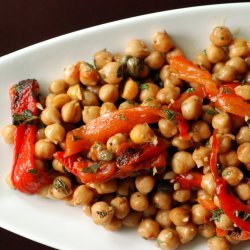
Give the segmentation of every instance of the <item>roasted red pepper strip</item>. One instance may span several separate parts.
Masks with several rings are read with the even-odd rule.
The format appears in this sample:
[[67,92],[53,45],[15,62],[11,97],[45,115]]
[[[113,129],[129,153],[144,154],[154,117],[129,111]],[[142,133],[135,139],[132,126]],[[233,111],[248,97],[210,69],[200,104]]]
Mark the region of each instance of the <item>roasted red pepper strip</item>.
[[30,194],[36,193],[42,186],[47,184],[51,181],[47,173],[36,167],[35,162],[34,151],[36,135],[37,128],[35,119],[38,113],[37,106],[36,108],[37,101],[36,99],[39,93],[39,88],[38,84],[36,80],[24,80],[13,86],[11,86],[10,90],[11,108],[13,120],[13,124],[17,126],[14,138],[14,156],[11,177],[13,184],[15,188],[22,192]]
[[[163,110],[158,108],[143,106],[133,108],[115,111],[104,115],[99,117],[86,125],[72,131],[68,132],[66,140],[66,149],[65,153],[67,157],[68,156],[90,148],[95,142],[101,142],[105,143],[110,137],[117,133],[127,133],[137,124],[149,123],[153,123],[157,122],[162,118],[168,118],[168,110]],[[171,118],[175,120],[180,131],[180,135],[184,137],[187,136],[188,128],[188,124],[182,116],[176,112],[171,111]]]
[[210,210],[215,210],[219,208],[215,205],[215,204],[212,199],[207,198],[203,198],[199,197],[198,200],[199,203],[206,209],[212,211]]
[[188,82],[191,82],[199,84],[205,87],[206,92],[211,101],[215,102],[216,106],[218,106],[223,111],[243,117],[247,116],[250,117],[250,104],[242,99],[241,97],[233,93],[227,93],[223,92],[223,86],[228,88],[233,92],[236,86],[232,84],[224,84],[221,89],[216,81],[212,80],[211,76],[209,72],[201,69],[197,66],[192,63],[185,58],[181,56],[176,56],[171,59],[170,64],[170,69],[172,72],[177,74],[179,78],[184,80]]
[[181,96],[171,104],[169,106],[170,109],[181,112],[181,105],[183,102],[184,101],[191,96],[195,95],[199,97],[199,98],[203,100],[204,99],[206,95],[204,89],[203,91],[203,87],[199,87],[195,88],[192,88],[192,90],[187,92],[187,91],[181,94]]
[[228,234],[228,230],[224,230],[219,228],[216,228],[216,235],[219,237],[224,237]]
[[237,216],[237,211],[240,212],[244,212],[248,214],[250,214],[250,208],[244,204],[238,199],[237,199],[233,193],[228,190],[227,185],[225,180],[218,175],[217,166],[218,141],[216,134],[216,130],[215,129],[213,136],[212,151],[210,159],[210,166],[212,174],[216,184],[216,193],[220,202],[221,207],[224,212],[241,230],[245,231],[250,232],[250,222],[246,221],[245,221],[241,218]]
[[190,171],[183,174],[175,176],[175,181],[181,184],[181,189],[193,189],[198,190],[196,189],[201,189],[201,186],[202,174],[196,172]]
[[151,144],[153,143],[138,144],[131,142],[126,142],[121,144],[116,153],[116,160],[117,166],[128,165],[132,165],[145,160],[151,158],[156,155],[160,155],[159,154],[166,149],[166,143],[164,140],[160,139],[157,145]]

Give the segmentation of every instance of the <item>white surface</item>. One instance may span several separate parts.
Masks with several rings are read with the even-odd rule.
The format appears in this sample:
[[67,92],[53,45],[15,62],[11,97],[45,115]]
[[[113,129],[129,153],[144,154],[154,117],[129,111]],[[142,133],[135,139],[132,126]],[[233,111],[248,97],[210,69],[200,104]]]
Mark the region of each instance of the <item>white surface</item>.
[[[177,45],[181,47],[190,56],[209,44],[208,36],[214,26],[225,24],[239,35],[249,39],[250,3],[244,4],[233,4],[190,8],[152,14],[128,19],[87,29],[59,37],[24,49],[0,58],[0,105],[1,109],[0,120],[0,127],[11,122],[9,107],[8,89],[10,84],[26,78],[37,78],[44,92],[51,80],[62,77],[63,67],[82,59],[92,62],[92,54],[101,49],[106,48],[115,53],[123,50],[130,38],[141,38],[149,43],[154,32],[165,29],[170,33]],[[94,225],[90,219],[83,215],[80,207],[68,207],[64,202],[47,200],[34,196],[28,196],[10,189],[5,182],[5,176],[10,170],[12,159],[12,147],[4,145],[1,141],[0,160],[0,226],[13,232],[34,240],[59,249],[78,249],[109,250],[126,249],[135,250],[142,249],[147,250],[156,248],[151,242],[141,239],[134,231],[124,230],[118,233],[108,232],[98,226]],[[207,249],[206,240],[197,240],[181,249]],[[247,243],[239,245],[235,248],[243,250],[250,249]]]

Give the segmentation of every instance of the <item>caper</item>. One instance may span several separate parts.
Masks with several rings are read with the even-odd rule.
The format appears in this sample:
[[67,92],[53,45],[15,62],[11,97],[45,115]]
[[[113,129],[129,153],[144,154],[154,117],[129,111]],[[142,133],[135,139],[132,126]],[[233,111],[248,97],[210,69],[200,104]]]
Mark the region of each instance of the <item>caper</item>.
[[141,60],[135,57],[132,57],[128,59],[127,64],[127,69],[130,76],[134,77],[138,77],[143,68],[143,63],[140,61]]

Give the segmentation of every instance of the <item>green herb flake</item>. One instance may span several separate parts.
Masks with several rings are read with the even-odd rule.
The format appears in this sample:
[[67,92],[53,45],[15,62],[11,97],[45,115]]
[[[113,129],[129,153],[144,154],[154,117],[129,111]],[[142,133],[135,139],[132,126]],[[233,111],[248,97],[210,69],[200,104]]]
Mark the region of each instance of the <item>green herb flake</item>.
[[61,193],[67,194],[69,193],[69,189],[68,187],[62,179],[59,178],[55,180],[53,184],[53,187],[59,192],[63,192]]
[[211,216],[210,221],[215,221],[219,222],[220,220],[221,213],[222,215],[224,213],[222,209],[220,207],[219,209],[212,211],[212,218]]
[[106,216],[110,213],[108,212],[103,210],[101,211],[97,211],[97,213],[100,217],[101,218],[107,217]]
[[25,172],[36,175],[38,174],[38,171],[36,169],[32,168],[30,169],[29,169]]
[[38,116],[34,116],[31,110],[27,109],[25,110],[19,114],[13,114],[12,117],[13,121],[13,125],[17,125],[16,126],[23,124],[28,124],[32,125],[34,121],[35,120],[39,118]]
[[242,211],[236,210],[234,213],[235,216],[245,221],[250,222],[250,214],[244,211]]
[[167,119],[171,121],[172,120],[175,118],[176,113],[174,111],[170,110],[163,110],[163,112],[167,115]]
[[81,170],[82,173],[91,173],[95,174],[100,167],[100,165],[96,163],[93,163],[93,164],[84,169]]
[[192,93],[195,92],[195,89],[193,88],[189,88],[185,91],[188,93]]
[[142,90],[148,90],[149,88],[149,87],[148,83],[144,83],[142,84],[138,87]]
[[250,127],[250,119],[247,119],[246,122],[249,127]]
[[87,62],[85,62],[86,64],[90,69],[94,69],[94,66],[91,64]]
[[217,113],[213,110],[211,109],[206,109],[205,112],[207,114],[211,116],[213,116]]
[[81,138],[73,135],[72,138],[73,143],[74,142],[78,140],[81,140]]
[[163,242],[163,241],[159,239],[156,239],[156,243],[159,247]]
[[123,77],[123,65],[120,65],[117,70],[117,74],[116,72],[117,78]]
[[127,121],[128,119],[122,112],[121,114],[117,114],[119,115],[117,116],[119,120]]

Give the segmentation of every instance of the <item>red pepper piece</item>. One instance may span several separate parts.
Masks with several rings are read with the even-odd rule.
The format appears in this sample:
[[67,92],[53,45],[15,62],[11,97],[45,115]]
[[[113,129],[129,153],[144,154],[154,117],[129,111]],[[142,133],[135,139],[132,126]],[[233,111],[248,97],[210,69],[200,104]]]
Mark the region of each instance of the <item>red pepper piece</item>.
[[204,199],[206,198],[200,198],[199,196],[198,201],[205,209],[212,211],[210,210],[214,210],[218,209],[218,208],[213,201],[214,200],[212,200],[208,198]]
[[[65,153],[67,157],[71,155],[90,148],[95,142],[101,142],[105,143],[110,137],[117,133],[127,133],[137,124],[150,123],[148,124],[158,122],[162,118],[167,118],[168,116],[167,110],[163,110],[158,108],[143,106],[135,107],[135,108],[120,110],[110,113],[104,115],[99,117],[86,125],[72,131],[68,132],[66,140],[66,148]],[[178,127],[179,127],[180,135],[184,137],[187,136],[188,129],[188,125],[185,119],[181,115],[176,112],[171,111],[171,117],[175,119]]]
[[234,233],[234,232],[230,235],[230,239],[231,238],[234,240],[241,241],[245,241],[250,239],[250,232],[248,231],[241,231],[240,235],[239,233]]
[[212,174],[216,184],[216,193],[220,202],[221,207],[224,212],[241,230],[245,231],[250,232],[250,222],[244,220],[238,216],[237,215],[237,211],[240,212],[244,212],[248,214],[250,214],[250,209],[247,205],[243,204],[240,200],[236,198],[234,194],[228,190],[228,188],[225,180],[218,175],[217,166],[218,141],[216,134],[216,130],[215,129],[213,136],[212,151],[210,159],[210,166]]
[[219,228],[216,228],[216,235],[219,237],[224,237],[228,234],[228,230],[224,230]]
[[117,159],[116,157],[117,166],[128,165],[132,165],[144,160],[151,158],[156,155],[160,154],[162,151],[166,149],[166,144],[164,140],[160,139],[157,145],[153,145],[152,143],[138,144],[131,142],[127,142],[120,145],[116,154]]
[[34,149],[37,128],[35,119],[38,112],[36,105],[37,101],[36,100],[39,92],[39,88],[38,84],[36,80],[24,80],[13,86],[10,89],[11,108],[13,120],[13,124],[17,125],[14,141],[14,156],[11,177],[13,184],[15,188],[22,192],[30,194],[36,193],[41,187],[49,183],[50,179],[47,172],[41,170],[37,168],[35,164]]
[[193,189],[198,190],[196,189],[201,189],[201,186],[202,174],[196,172],[190,171],[187,172],[183,174],[175,176],[175,181],[181,184],[181,189]]

